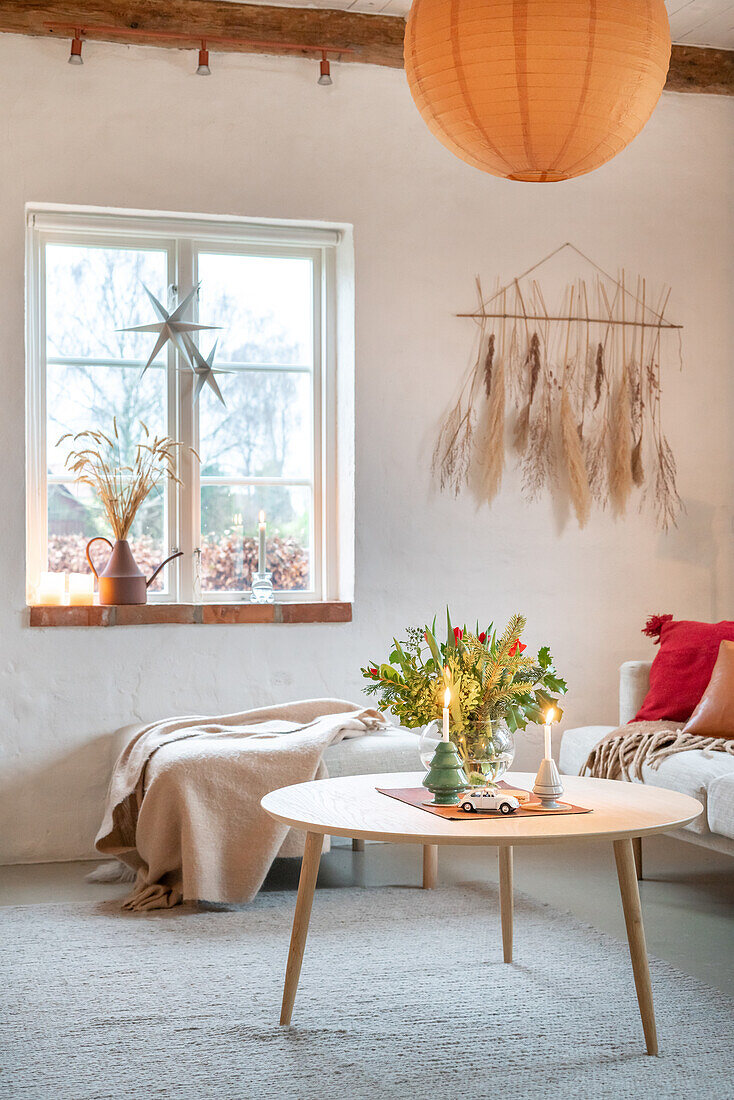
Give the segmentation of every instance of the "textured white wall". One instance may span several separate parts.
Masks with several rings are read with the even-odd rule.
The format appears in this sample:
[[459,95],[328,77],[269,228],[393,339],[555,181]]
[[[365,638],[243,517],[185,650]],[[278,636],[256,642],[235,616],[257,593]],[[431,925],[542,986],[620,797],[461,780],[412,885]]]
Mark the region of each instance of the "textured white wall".
[[[671,610],[680,616],[731,616],[733,447],[731,146],[734,100],[665,94],[646,131],[616,160],[590,176],[561,185],[520,186],[483,175],[458,161],[430,136],[412,105],[401,71],[335,65],[335,86],[318,88],[314,63],[214,55],[212,79],[194,77],[194,54],[87,45],[82,69],[66,65],[67,44],[0,36],[0,257],[0,425],[4,463],[0,494],[0,861],[71,858],[90,853],[110,767],[110,733],[118,724],[180,712],[214,712],[320,693],[359,697],[359,664],[382,653],[393,631],[430,616],[450,600],[456,618],[505,617],[518,607],[529,615],[528,642],[549,641],[570,684],[568,723],[615,720],[618,663],[652,652],[639,632],[647,612]],[[24,605],[24,203],[51,202],[353,222],[355,229],[357,304],[357,572],[352,625],[269,627],[158,627],[99,630],[30,630]],[[511,276],[566,239],[614,270],[620,265],[674,287],[669,310],[685,327],[686,370],[669,369],[664,380],[667,430],[678,457],[686,513],[678,530],[666,538],[634,511],[623,523],[598,514],[583,534],[548,499],[528,507],[511,477],[492,510],[434,494],[428,475],[433,432],[471,349],[472,325],[452,315],[474,305],[473,277]],[[521,749],[526,760],[537,740],[530,735]]]

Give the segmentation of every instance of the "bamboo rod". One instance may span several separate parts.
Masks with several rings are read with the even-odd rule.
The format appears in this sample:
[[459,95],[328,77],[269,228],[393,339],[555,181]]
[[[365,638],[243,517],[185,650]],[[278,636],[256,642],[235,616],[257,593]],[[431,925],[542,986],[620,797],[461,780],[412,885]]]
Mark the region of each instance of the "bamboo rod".
[[606,318],[567,316],[547,316],[518,313],[459,313],[454,316],[461,318],[486,319],[514,319],[530,321],[569,322],[579,322],[587,324],[599,324],[625,326],[634,326],[655,329],[682,329],[684,326],[667,322],[646,322],[634,320],[625,320]]

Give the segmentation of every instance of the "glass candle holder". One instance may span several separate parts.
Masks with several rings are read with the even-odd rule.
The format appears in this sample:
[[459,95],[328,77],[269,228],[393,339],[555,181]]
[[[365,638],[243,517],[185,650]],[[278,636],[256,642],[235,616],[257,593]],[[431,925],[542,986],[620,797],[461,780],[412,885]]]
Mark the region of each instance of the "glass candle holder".
[[274,592],[270,572],[256,572],[253,576],[250,599],[252,603],[259,604],[274,603]]

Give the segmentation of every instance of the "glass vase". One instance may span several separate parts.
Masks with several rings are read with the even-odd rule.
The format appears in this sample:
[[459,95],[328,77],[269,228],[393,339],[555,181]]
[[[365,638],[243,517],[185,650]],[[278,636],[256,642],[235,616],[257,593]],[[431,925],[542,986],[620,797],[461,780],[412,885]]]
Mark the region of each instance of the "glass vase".
[[463,764],[466,775],[472,786],[491,786],[499,782],[511,766],[515,753],[515,743],[514,736],[504,719],[468,721],[461,732],[453,731],[451,735]]
[[[502,778],[511,766],[515,753],[515,740],[504,719],[466,722],[461,733],[450,727],[450,738],[456,747],[469,782],[473,786],[495,785]],[[427,771],[442,735],[442,723],[437,719],[423,727],[419,741],[419,752],[422,764]]]
[[428,771],[437,746],[442,737],[442,729],[441,722],[435,720],[430,722],[422,728],[419,740],[419,752],[422,765]]

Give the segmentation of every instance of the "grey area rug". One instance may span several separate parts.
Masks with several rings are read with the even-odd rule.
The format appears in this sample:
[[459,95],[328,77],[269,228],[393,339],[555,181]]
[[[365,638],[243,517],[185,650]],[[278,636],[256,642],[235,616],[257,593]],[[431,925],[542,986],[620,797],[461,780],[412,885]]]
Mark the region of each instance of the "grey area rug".
[[394,1098],[398,1100],[569,1096],[583,1100],[696,1097],[712,1100],[733,1096],[732,1001],[661,962],[651,963],[662,1056],[646,1057],[627,946],[549,908],[522,897],[516,898],[515,963],[502,964],[497,889],[474,886],[425,892],[414,888],[324,889],[317,891],[292,1027],[279,1028],[277,1021],[295,895],[263,892],[250,907],[225,912],[184,908],[147,914],[124,914],[116,903],[0,909],[3,979],[0,994],[0,1096],[16,1100],[93,1100],[153,1098],[244,1100],[275,1096],[301,1100]]

